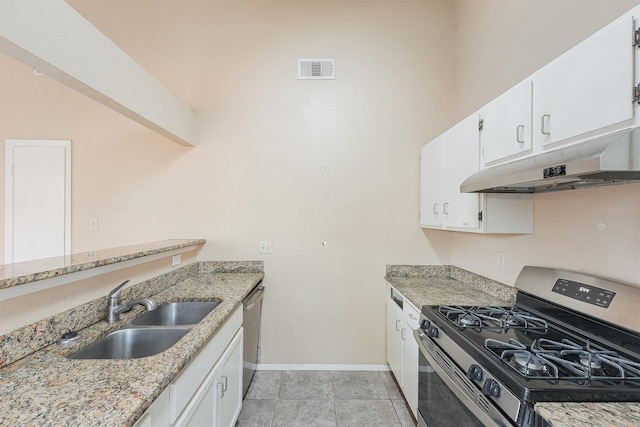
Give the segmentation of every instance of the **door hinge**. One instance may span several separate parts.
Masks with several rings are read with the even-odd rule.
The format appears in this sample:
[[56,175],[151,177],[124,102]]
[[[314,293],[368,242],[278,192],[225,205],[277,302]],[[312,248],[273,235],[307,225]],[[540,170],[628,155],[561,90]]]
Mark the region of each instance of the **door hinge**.
[[484,119],[480,119],[478,125],[478,127],[479,131],[482,131],[484,126]]
[[640,104],[640,82],[639,84],[633,87],[632,102]]
[[481,222],[482,222],[483,218],[483,213],[484,212],[480,211],[478,213],[478,221]]
[[640,47],[640,28],[636,29],[635,29],[633,33],[633,46],[636,47]]

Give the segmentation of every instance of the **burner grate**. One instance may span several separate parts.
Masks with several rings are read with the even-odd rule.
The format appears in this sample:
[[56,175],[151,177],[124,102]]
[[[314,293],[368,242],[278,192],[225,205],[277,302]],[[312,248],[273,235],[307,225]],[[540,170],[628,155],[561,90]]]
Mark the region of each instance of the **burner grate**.
[[560,341],[555,341],[543,338],[538,338],[528,347],[514,339],[510,339],[506,342],[493,339],[485,339],[485,347],[502,360],[510,367],[526,378],[564,379],[579,380],[640,380],[640,364],[620,357],[615,351],[597,349],[588,340],[583,346],[567,339]]
[[521,329],[546,332],[549,327],[546,321],[527,312],[512,308],[506,308],[486,306],[476,306],[467,308],[458,306],[440,306],[438,309],[441,315],[461,329],[472,328],[480,331],[486,328],[494,330],[503,331],[510,329]]

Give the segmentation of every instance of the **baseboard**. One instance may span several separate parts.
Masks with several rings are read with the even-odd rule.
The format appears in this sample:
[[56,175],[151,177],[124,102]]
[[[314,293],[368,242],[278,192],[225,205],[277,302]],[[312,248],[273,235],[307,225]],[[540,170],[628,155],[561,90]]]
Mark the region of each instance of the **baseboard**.
[[356,364],[352,365],[346,364],[258,364],[256,368],[258,370],[295,370],[318,371],[389,371],[390,369],[388,365],[366,365]]

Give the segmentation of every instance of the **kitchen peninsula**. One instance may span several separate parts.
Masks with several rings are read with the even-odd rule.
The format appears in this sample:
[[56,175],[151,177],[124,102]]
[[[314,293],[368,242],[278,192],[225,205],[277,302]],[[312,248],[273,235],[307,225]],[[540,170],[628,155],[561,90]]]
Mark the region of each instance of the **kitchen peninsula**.
[[[221,301],[217,307],[173,346],[164,352],[146,358],[123,360],[70,360],[68,356],[113,330],[123,326],[142,313],[138,307],[123,315],[121,320],[112,325],[105,323],[106,297],[95,299],[56,315],[17,329],[0,336],[0,425],[53,425],[132,426],[180,373],[216,335],[238,311],[243,299],[264,276],[262,261],[243,261],[239,262],[194,262],[136,284],[124,290],[124,298],[152,297],[158,305],[178,301]],[[187,241],[168,241],[106,251],[108,256],[95,260],[96,265],[115,264],[203,244],[201,240]],[[72,275],[76,272],[91,269],[85,261],[61,266],[56,264],[53,269],[38,275],[34,273],[17,276],[14,282],[33,283],[19,277],[54,277],[55,273]],[[81,338],[71,345],[61,346],[56,343],[62,334],[71,331],[78,331]]]

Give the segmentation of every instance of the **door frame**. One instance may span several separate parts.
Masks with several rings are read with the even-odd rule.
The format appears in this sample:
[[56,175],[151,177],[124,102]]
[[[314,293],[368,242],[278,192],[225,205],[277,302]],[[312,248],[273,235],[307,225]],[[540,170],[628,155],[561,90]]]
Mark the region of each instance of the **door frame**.
[[71,255],[71,140],[50,140],[40,139],[36,140],[26,139],[5,139],[5,233],[4,237],[5,249],[4,257],[5,264],[13,263],[13,235],[14,217],[13,213],[14,209],[13,179],[14,147],[61,147],[65,149],[65,217],[64,256]]

